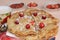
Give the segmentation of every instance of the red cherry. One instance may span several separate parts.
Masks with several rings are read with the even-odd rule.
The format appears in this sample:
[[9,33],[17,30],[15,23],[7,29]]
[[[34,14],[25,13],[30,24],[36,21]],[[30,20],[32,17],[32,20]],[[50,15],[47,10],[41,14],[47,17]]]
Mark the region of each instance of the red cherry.
[[37,13],[33,13],[34,16],[37,16]]
[[19,16],[22,17],[25,15],[21,13],[20,12]]
[[44,23],[41,22],[39,25],[39,28],[43,28],[45,26]]
[[44,15],[43,14],[42,19],[46,19],[46,16]]
[[15,21],[15,24],[19,24],[19,22],[17,21]]
[[26,26],[26,29],[29,29],[30,27],[30,25],[28,23]]

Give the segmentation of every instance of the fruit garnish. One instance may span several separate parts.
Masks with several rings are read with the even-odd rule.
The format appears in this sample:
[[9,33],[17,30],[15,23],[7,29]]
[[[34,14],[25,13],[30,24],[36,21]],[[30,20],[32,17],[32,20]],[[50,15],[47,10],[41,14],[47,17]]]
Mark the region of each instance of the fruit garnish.
[[33,25],[34,25],[35,21],[33,21],[29,22]]
[[34,16],[37,16],[37,13],[33,13]]
[[42,19],[46,19],[46,16],[44,15],[43,14]]
[[50,9],[58,9],[59,8],[59,4],[52,4],[45,6]]
[[39,28],[44,28],[45,26],[46,25],[42,22],[40,23],[39,24]]
[[26,26],[26,29],[29,29],[30,27],[30,25],[28,23]]
[[15,21],[15,24],[19,24],[19,22],[17,21]]
[[20,13],[19,16],[22,17],[25,15],[22,13]]
[[11,4],[10,7],[14,9],[21,8],[24,6],[24,3],[18,3],[16,4]]
[[39,6],[35,3],[32,3],[32,2],[27,5],[28,6],[30,7],[34,7]]
[[7,22],[7,18],[10,18],[11,16],[12,15],[7,15],[9,16],[5,17],[1,23],[3,24]]

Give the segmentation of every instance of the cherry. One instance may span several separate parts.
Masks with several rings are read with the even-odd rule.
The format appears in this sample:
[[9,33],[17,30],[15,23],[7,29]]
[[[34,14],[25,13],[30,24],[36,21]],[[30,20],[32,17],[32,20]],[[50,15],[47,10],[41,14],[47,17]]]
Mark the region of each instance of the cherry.
[[22,17],[25,15],[21,13],[20,12],[19,16]]
[[33,13],[34,16],[37,16],[37,13]]
[[46,19],[46,18],[45,14],[43,17],[42,15],[42,19]]
[[17,21],[15,21],[15,24],[19,24],[19,22]]
[[39,28],[43,28],[45,26],[44,23],[41,22],[39,25]]
[[30,25],[28,23],[26,26],[26,29],[29,29],[30,27]]

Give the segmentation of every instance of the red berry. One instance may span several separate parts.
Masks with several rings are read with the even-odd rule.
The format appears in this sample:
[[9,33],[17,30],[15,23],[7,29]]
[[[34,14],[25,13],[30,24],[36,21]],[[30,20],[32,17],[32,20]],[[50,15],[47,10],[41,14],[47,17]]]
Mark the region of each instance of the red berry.
[[29,22],[33,25],[34,25],[35,21],[33,21]]
[[11,15],[10,15],[6,17],[5,17],[1,23],[3,24],[7,22],[7,19],[11,17]]
[[29,29],[30,27],[30,25],[28,23],[26,26],[26,29]]
[[34,7],[39,6],[35,3],[32,3],[32,2],[27,5],[28,6],[30,7]]
[[46,7],[50,9],[52,8],[52,5],[47,5]]
[[30,2],[27,6],[31,7],[31,3]]
[[60,5],[56,4],[55,3],[54,8],[59,8],[59,6]]
[[37,16],[37,13],[33,13],[34,16]]
[[18,15],[21,17],[23,17],[25,15],[22,13]]
[[15,24],[19,24],[19,22],[17,21],[15,21]]
[[44,23],[41,22],[39,25],[39,28],[43,28],[45,26]]
[[46,19],[46,16],[44,15],[43,14],[42,19]]

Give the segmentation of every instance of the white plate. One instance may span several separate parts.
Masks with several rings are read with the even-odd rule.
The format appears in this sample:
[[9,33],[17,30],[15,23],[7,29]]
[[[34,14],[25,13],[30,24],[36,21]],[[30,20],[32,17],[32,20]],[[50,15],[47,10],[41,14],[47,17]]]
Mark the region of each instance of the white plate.
[[[60,20],[60,9],[58,10],[59,9],[55,10],[49,10],[42,7],[44,6],[46,2],[48,3],[50,1],[44,0],[36,0],[38,1],[34,0],[33,1],[31,0],[25,0],[27,1],[23,0],[7,0],[3,1],[5,0],[0,0],[0,7],[1,5],[5,6],[3,5],[8,6],[12,3],[17,3],[24,2],[25,4],[26,5],[31,2],[36,2],[39,6],[39,8],[43,9],[48,12],[52,14],[52,15]],[[56,40],[60,40],[60,23],[57,25],[59,25],[58,34],[56,36]],[[8,32],[7,31],[7,35],[14,37],[16,37],[16,36]],[[21,10],[22,9],[22,10],[26,9],[27,6],[22,7],[24,8],[19,9],[16,10]],[[60,3],[60,0],[52,0],[51,2],[55,1],[59,3]],[[14,11],[16,11],[15,9]]]

